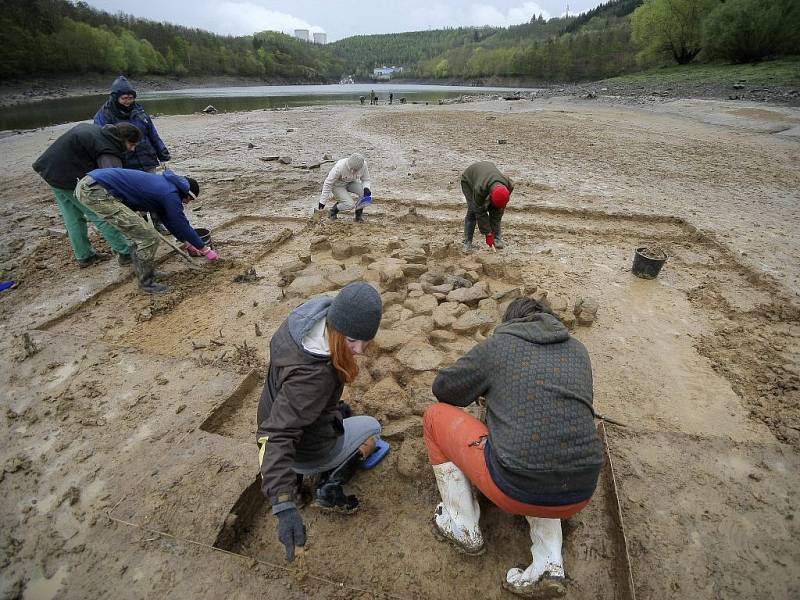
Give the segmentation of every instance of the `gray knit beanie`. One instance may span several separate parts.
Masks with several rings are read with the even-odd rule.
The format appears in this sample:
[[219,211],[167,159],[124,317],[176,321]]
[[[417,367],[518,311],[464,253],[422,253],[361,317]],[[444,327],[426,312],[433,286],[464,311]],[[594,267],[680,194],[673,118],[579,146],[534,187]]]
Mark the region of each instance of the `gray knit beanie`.
[[332,302],[327,313],[327,323],[345,336],[356,340],[367,341],[374,339],[379,327],[382,315],[382,303],[380,295],[376,289],[366,282],[354,282],[342,288]]

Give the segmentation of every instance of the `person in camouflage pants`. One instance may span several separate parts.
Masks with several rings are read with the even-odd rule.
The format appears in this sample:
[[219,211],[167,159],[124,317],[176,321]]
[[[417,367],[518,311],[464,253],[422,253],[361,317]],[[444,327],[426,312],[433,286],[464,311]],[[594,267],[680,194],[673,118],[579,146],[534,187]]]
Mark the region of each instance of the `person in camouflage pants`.
[[141,260],[148,262],[154,261],[159,243],[158,235],[154,228],[138,214],[123,204],[101,185],[96,182],[92,177],[88,176],[79,183],[76,189],[76,195],[80,201],[125,235],[125,236],[136,248],[137,257]]

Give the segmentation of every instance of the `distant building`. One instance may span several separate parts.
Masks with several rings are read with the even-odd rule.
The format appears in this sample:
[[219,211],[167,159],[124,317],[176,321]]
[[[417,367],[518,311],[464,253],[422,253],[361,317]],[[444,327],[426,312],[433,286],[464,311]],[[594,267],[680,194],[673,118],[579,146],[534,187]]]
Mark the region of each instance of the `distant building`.
[[397,67],[393,66],[389,67],[385,66],[373,69],[373,79],[378,80],[389,80],[395,74],[403,72],[403,67]]
[[302,40],[308,42],[309,40],[309,30],[307,29],[295,29],[294,32],[294,37],[300,40]]
[[319,44],[326,44],[327,42],[327,37],[326,33],[322,32],[315,32],[313,35],[313,39],[314,43]]

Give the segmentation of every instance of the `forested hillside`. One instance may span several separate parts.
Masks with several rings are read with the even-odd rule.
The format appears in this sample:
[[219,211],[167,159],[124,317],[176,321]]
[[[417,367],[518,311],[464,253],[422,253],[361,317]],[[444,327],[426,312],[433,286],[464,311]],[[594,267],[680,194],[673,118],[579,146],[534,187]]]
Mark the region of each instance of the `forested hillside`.
[[610,0],[585,13],[573,17],[545,19],[534,14],[528,23],[506,28],[460,28],[379,35],[354,36],[323,46],[300,41],[281,33],[263,32],[241,37],[220,36],[210,32],[99,11],[82,2],[62,0],[3,0],[0,16],[0,77],[97,72],[103,73],[195,75],[236,75],[276,80],[331,82],[348,75],[367,80],[375,67],[385,65],[403,66],[403,78],[468,80],[491,77],[511,77],[543,82],[591,80],[629,73],[656,65],[697,61],[750,62],[800,53],[800,1],[788,0]]
[[343,67],[333,55],[322,47],[302,42],[284,34],[273,32],[264,32],[244,37],[221,36],[205,31],[121,15],[113,15],[90,7],[84,2],[71,3],[64,0],[3,0],[0,15],[0,77],[4,78],[31,74],[104,72],[133,74],[214,75],[236,75],[304,81],[328,81],[339,78]]

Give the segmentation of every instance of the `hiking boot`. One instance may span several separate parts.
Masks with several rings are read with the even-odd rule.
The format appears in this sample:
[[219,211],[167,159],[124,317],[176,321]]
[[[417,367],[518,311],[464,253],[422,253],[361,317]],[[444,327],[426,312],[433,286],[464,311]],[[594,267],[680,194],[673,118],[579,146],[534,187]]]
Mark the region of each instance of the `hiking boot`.
[[119,266],[126,266],[131,265],[132,261],[130,253],[119,253],[117,256]]
[[328,220],[332,222],[332,221],[336,221],[338,217],[338,210],[335,206],[330,209]]
[[497,237],[496,239],[495,237],[495,248],[500,249],[500,250],[504,248],[504,242],[502,238],[501,237]]
[[464,241],[463,244],[462,252],[465,254],[469,254],[473,252],[473,245],[471,241]]
[[355,212],[355,217],[354,221],[359,223],[363,223],[365,222],[363,216],[363,209],[357,209]]
[[101,252],[97,252],[84,259],[78,260],[78,264],[80,268],[86,268],[96,264],[110,260],[111,256],[110,254]]
[[336,481],[329,481],[317,488],[312,506],[323,510],[345,514],[352,514],[359,508],[359,501],[355,495],[346,495],[341,484]]

